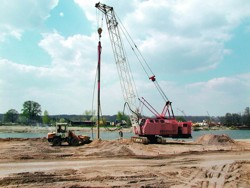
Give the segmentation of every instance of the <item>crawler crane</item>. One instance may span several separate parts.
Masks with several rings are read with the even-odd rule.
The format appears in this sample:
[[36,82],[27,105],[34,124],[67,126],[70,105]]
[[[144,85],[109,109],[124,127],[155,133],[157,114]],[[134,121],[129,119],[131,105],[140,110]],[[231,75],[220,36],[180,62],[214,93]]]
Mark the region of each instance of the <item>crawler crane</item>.
[[[144,98],[138,98],[136,92],[135,86],[124,48],[120,34],[120,31],[123,27],[123,34],[124,32],[124,27],[119,25],[113,7],[108,6],[104,4],[98,3],[94,6],[98,9],[104,14],[114,56],[115,62],[117,67],[118,73],[120,80],[122,91],[125,102],[127,104],[130,111],[130,118],[135,136],[131,138],[134,142],[147,143],[161,143],[164,141],[164,137],[179,138],[191,138],[191,122],[178,122],[175,117],[172,108],[172,103],[168,99],[158,83],[155,76],[142,56],[136,45],[133,46],[132,49],[135,53],[137,57],[148,77],[154,84],[164,100],[164,106],[162,112],[158,113]],[[146,117],[142,117],[140,112],[138,103],[141,104],[154,114],[155,117],[151,118]],[[128,36],[128,40],[132,40],[130,36]],[[102,30],[99,27],[98,32]],[[143,67],[143,63],[145,64]]]

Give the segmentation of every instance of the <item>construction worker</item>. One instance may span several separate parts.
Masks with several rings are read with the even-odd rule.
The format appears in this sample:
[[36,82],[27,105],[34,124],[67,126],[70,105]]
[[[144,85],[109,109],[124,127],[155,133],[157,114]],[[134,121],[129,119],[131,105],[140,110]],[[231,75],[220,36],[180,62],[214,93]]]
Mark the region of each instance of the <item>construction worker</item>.
[[124,132],[120,131],[119,132],[120,139],[124,138],[123,137],[123,133]]
[[62,132],[61,124],[60,126],[59,124],[57,131],[58,133]]

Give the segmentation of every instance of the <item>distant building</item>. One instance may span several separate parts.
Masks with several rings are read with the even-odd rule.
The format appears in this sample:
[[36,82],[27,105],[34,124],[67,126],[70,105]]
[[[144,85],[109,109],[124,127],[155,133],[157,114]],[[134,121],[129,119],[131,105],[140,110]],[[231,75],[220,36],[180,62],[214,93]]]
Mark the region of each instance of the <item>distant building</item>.
[[83,121],[69,120],[69,121],[72,127],[73,126],[94,126],[95,124],[95,122],[91,121]]
[[[71,125],[72,126],[90,126],[91,127],[95,125],[96,123],[97,122],[89,121],[83,121],[79,120],[81,121],[77,120],[69,120],[69,122]],[[109,121],[106,121],[106,124],[107,126],[111,124]]]

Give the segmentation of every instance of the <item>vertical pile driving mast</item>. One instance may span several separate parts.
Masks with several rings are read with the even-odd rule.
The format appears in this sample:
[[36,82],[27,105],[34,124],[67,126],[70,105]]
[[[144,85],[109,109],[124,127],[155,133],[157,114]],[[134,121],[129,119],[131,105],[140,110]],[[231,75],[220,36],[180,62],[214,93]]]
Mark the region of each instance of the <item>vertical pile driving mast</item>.
[[136,113],[137,109],[137,100],[136,89],[134,84],[132,75],[126,58],[123,44],[120,36],[120,32],[118,26],[118,22],[117,22],[113,8],[104,4],[98,3],[94,6],[98,9],[105,15],[106,23],[108,30],[112,48],[116,65],[119,77],[123,95],[125,101],[129,106],[129,108],[133,111],[130,116],[130,119],[133,126],[137,126],[138,124],[138,118]]

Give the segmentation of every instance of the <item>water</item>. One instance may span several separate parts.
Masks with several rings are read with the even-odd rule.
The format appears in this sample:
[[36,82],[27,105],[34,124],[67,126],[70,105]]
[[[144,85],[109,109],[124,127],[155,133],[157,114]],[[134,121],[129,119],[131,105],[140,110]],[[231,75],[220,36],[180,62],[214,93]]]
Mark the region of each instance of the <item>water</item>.
[[[200,136],[206,134],[226,134],[233,139],[250,139],[250,130],[210,130],[208,131],[194,131],[192,132],[193,140],[197,139]],[[39,138],[46,137],[47,135],[47,133],[0,133],[0,138]],[[118,131],[110,132],[105,132],[100,132],[100,138],[103,140],[114,140],[119,138],[119,136]],[[93,133],[93,136],[91,132],[88,132],[88,133],[81,131],[76,131],[74,132],[78,135],[87,135],[91,137],[91,139],[95,139],[97,134]],[[129,138],[133,136],[134,136],[134,134],[130,132],[123,132],[123,137],[125,138]]]
[[0,138],[40,138],[48,136],[45,134],[47,133],[0,133]]
[[233,139],[250,139],[250,130],[210,130],[206,131],[193,131],[192,134],[194,140],[200,136],[206,134],[215,134],[217,135],[226,134]]
[[[13,132],[9,133],[0,133],[0,138],[42,138],[47,136],[47,133],[33,133],[29,132],[25,133],[20,133]],[[118,139],[119,137],[118,131],[106,132],[106,131],[104,132],[100,132],[100,136],[102,140],[111,140]],[[96,134],[95,133],[87,132],[88,133],[81,131],[75,131],[73,132],[77,135],[86,135],[91,137],[91,139],[95,139],[96,138]],[[131,138],[129,137],[134,136],[134,134],[130,132],[123,132],[123,137],[126,138]]]

